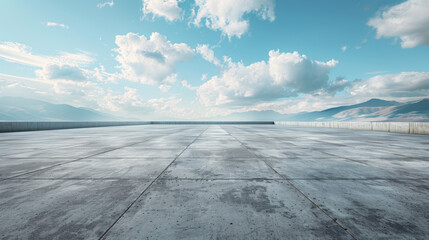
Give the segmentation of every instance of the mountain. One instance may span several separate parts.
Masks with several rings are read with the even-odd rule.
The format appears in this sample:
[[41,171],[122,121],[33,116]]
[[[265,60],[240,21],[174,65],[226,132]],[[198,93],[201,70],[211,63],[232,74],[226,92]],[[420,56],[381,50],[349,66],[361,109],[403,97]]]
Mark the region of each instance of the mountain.
[[379,99],[371,99],[367,101],[359,104],[330,108],[322,111],[318,111],[307,113],[300,113],[290,117],[294,120],[301,121],[348,121],[377,112],[381,110],[389,107],[401,105],[401,103],[394,101],[387,101]]
[[[403,103],[378,99],[374,99],[358,104],[331,108],[321,111],[305,112],[294,114],[283,114],[273,111],[254,111],[235,113],[225,116],[211,118],[202,120],[219,121],[429,121],[429,97],[418,101]],[[103,113],[87,108],[79,108],[64,104],[54,104],[38,100],[19,97],[0,97],[0,121],[115,121],[126,120],[107,114]],[[180,119],[167,119],[163,117],[161,120],[182,120]],[[158,120],[154,118],[149,120]]]
[[286,115],[270,110],[266,110],[268,111],[252,111],[236,113],[233,113],[229,115],[225,116],[214,117],[209,119],[205,119],[203,120],[216,121],[280,121],[284,119]]
[[86,108],[79,108],[64,104],[54,104],[38,100],[19,97],[0,97],[0,121],[102,121],[121,120],[114,116]]
[[272,111],[256,111],[241,113],[236,113],[226,116],[221,119],[217,118],[216,120],[260,120],[283,121],[429,121],[429,98],[428,98],[417,101],[404,103],[393,101],[388,101],[380,99],[371,99],[368,101],[358,104],[345,106],[341,106],[320,111],[309,112],[305,112],[294,114],[282,114]]

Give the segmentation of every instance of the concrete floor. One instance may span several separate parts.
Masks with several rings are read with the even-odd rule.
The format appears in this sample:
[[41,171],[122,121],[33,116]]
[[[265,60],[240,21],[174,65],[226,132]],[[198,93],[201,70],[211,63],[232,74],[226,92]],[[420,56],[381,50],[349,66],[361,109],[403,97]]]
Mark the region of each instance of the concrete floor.
[[11,133],[0,133],[0,239],[309,239],[429,239],[429,136],[333,129],[292,127],[271,125],[146,125],[142,126],[112,127]]

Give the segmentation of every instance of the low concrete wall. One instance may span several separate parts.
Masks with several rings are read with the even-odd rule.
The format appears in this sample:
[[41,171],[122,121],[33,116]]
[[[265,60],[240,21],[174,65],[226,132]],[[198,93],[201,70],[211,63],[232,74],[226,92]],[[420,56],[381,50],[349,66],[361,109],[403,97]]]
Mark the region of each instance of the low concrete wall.
[[376,131],[393,132],[398,133],[421,134],[429,134],[429,122],[275,122],[276,125],[300,126],[305,127],[322,127],[333,128],[348,129],[359,130]]
[[233,124],[269,124],[273,125],[274,123],[274,121],[152,121],[149,123],[154,124],[173,124],[171,125],[180,124],[214,124],[218,125]]
[[135,125],[139,125],[150,124],[150,122],[101,122],[89,121],[87,122],[0,122],[0,132],[6,132],[29,131],[48,130],[61,129],[82,128],[99,127],[118,126]]
[[236,121],[175,121],[134,121],[126,122],[128,121],[112,122],[99,122],[95,121],[81,122],[67,122],[62,122],[0,122],[0,132],[6,132],[29,131],[48,130],[61,129],[82,128],[99,127],[118,126],[137,125],[160,124],[274,124],[274,121],[242,121],[244,122]]

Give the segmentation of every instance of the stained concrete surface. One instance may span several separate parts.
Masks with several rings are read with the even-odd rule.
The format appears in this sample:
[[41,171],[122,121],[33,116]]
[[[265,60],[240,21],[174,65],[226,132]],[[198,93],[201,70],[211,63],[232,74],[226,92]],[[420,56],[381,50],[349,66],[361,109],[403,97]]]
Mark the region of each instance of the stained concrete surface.
[[309,128],[272,125],[146,125],[132,126],[7,133],[0,134],[0,239],[7,239],[354,239],[428,239],[429,232],[429,136],[319,128]]

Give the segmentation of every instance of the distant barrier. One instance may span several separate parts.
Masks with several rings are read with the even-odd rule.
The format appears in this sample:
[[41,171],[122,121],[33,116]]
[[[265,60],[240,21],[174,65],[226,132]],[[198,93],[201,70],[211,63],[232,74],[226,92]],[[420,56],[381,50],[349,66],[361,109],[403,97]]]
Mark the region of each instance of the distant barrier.
[[217,125],[234,124],[264,124],[273,125],[274,123],[274,121],[151,121],[150,124],[169,124],[173,125],[178,124],[213,124]]
[[320,127],[346,129],[389,132],[415,134],[429,134],[429,122],[284,122],[262,121],[128,121],[106,122],[89,121],[83,122],[67,122],[0,122],[0,132],[36,131],[41,130],[67,129],[76,128],[83,128],[102,127],[117,126],[148,125],[152,124],[159,125],[173,125],[196,124],[213,124],[217,125],[234,124],[270,124],[307,127]]
[[75,122],[59,121],[57,122],[0,122],[0,132],[8,132],[29,131],[48,130],[61,129],[84,128],[98,127],[121,126],[139,125],[160,124],[167,124],[171,125],[184,124],[274,124],[274,121],[123,121],[111,122],[95,121]]
[[276,125],[298,126],[305,127],[319,127],[332,128],[347,129],[358,130],[377,131],[392,132],[397,133],[420,134],[429,134],[429,122],[275,122]]

